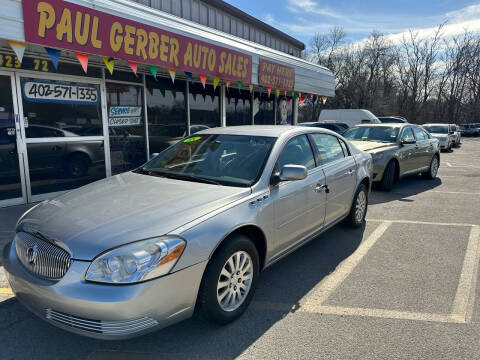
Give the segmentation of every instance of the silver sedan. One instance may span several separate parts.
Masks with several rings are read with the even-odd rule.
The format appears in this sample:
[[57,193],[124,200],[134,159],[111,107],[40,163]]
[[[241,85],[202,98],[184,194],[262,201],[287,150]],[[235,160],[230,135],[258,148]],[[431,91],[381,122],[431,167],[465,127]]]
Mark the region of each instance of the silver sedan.
[[338,134],[324,129],[282,126],[247,126],[203,130],[178,142],[138,169],[99,181],[41,203],[24,214],[18,222],[14,239],[4,250],[4,264],[10,284],[19,301],[36,314],[52,324],[76,333],[102,339],[121,339],[139,335],[191,317],[196,308],[214,322],[228,323],[242,314],[251,302],[260,271],[307,242],[341,220],[360,227],[364,222],[372,178],[372,160],[370,155],[357,149]]

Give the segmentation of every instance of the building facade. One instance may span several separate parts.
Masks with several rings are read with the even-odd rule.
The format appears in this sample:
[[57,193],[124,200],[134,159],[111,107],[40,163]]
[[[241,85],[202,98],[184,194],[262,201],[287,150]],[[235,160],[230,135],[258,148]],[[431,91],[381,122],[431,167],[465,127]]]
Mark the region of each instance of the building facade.
[[144,0],[135,2],[126,0],[4,0],[0,12],[0,206],[38,201],[106,177],[136,168],[151,157],[185,136],[209,127],[254,124],[296,124],[299,99],[305,96],[334,96],[334,79],[331,71],[298,58],[304,44],[219,0]]

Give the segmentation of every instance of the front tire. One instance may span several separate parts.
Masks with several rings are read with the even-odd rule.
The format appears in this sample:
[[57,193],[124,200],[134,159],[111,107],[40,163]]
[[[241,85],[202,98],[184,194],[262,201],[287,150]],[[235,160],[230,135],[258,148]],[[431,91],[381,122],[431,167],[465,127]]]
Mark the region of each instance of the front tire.
[[395,179],[396,165],[394,161],[390,161],[387,165],[382,177],[381,184],[380,183],[381,187],[384,191],[391,191],[395,182]]
[[230,323],[242,315],[251,302],[254,294],[259,272],[259,257],[257,249],[251,240],[246,236],[239,234],[235,234],[222,245],[212,258],[206,269],[199,292],[198,305],[200,313],[209,320],[222,324]]
[[358,227],[362,226],[365,220],[366,215],[368,207],[368,192],[367,188],[364,184],[360,184],[355,194],[349,215],[348,214],[347,220],[348,224],[354,227]]

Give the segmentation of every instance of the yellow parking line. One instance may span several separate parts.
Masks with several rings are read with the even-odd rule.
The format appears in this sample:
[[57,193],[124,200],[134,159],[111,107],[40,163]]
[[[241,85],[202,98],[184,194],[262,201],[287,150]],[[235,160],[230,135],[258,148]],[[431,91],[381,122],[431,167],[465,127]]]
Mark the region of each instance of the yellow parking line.
[[9,288],[0,288],[0,295],[13,295],[13,293],[11,289],[12,288],[7,287]]

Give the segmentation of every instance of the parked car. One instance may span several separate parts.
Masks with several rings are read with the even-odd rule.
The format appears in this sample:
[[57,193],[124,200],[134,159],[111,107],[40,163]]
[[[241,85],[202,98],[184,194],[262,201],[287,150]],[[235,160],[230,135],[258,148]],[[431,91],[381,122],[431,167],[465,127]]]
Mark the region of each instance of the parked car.
[[431,135],[439,140],[440,148],[442,150],[450,152],[455,142],[455,137],[454,132],[450,124],[423,124],[423,128],[427,130]]
[[451,124],[451,129],[453,132],[454,138],[455,140],[453,146],[455,147],[459,147],[461,143],[461,133],[458,126],[455,124]]
[[477,134],[477,129],[472,127],[469,126],[471,125],[465,124],[467,125],[463,125],[459,126],[459,130],[461,134],[461,136],[468,137],[476,136]]
[[350,127],[363,123],[380,123],[380,120],[373,114],[369,111],[364,109],[337,109],[333,110],[325,109],[320,112],[319,118],[319,122],[333,121],[345,123]]
[[122,339],[157,329],[190,317],[196,307],[212,320],[224,324],[240,316],[252,300],[260,271],[267,267],[343,219],[355,226],[363,226],[367,208],[372,172],[372,158],[335,133],[324,129],[286,126],[239,126],[204,130],[180,141],[137,169],[93,183],[37,205],[20,218],[13,242],[4,249],[3,263],[11,287],[20,302],[49,323],[78,334],[103,339]]
[[420,173],[430,179],[434,179],[437,175],[440,162],[439,146],[439,142],[430,135],[419,126],[410,124],[383,124],[379,125],[361,125],[351,128],[344,133],[344,137],[360,149],[366,151],[372,155],[373,163],[373,181],[379,183],[384,190],[389,191],[391,190],[395,182],[403,177]]
[[329,123],[311,122],[307,122],[298,124],[299,126],[312,127],[323,128],[331,130],[339,134],[342,134],[347,128],[348,130],[348,125],[346,125],[341,123],[327,122]]
[[378,117],[381,123],[408,123],[407,119],[403,117],[397,116],[381,116],[383,117]]

